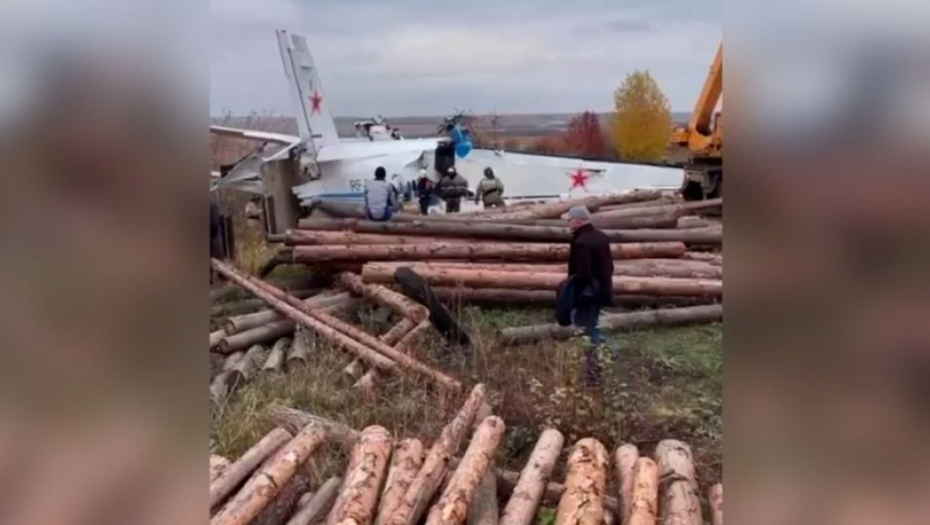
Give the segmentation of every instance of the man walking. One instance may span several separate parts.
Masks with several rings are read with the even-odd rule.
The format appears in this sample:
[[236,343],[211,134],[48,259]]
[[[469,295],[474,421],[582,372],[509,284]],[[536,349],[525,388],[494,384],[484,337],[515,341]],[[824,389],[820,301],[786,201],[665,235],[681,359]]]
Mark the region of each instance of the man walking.
[[461,205],[461,199],[468,194],[467,182],[462,176],[458,174],[454,167],[449,167],[446,174],[437,185],[438,195],[446,201],[446,213],[459,213]]
[[585,380],[589,383],[597,383],[600,378],[600,365],[597,352],[601,339],[598,323],[601,309],[613,303],[612,283],[614,268],[609,238],[592,224],[590,214],[585,206],[574,206],[568,213],[569,226],[573,233],[569,254],[568,274],[574,299],[572,321],[575,326],[583,329],[585,334],[590,340],[586,351],[584,367]]
[[395,189],[386,179],[386,171],[384,167],[379,166],[375,172],[375,179],[367,183],[365,191],[365,209],[368,219],[374,221],[390,221],[397,206],[397,195]]
[[496,208],[504,206],[503,194],[504,190],[503,184],[495,175],[493,171],[490,167],[486,167],[484,173],[485,177],[478,185],[474,204],[478,204],[480,198],[483,202],[484,208]]

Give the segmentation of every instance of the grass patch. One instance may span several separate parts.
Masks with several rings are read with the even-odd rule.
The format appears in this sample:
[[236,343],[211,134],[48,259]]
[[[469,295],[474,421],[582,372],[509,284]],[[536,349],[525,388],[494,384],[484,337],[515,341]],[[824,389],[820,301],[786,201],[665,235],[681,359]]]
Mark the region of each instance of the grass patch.
[[[694,451],[702,493],[712,484],[720,481],[722,473],[722,324],[640,331],[611,335],[607,341],[618,357],[602,356],[605,364],[604,385],[594,389],[582,386],[580,375],[584,344],[579,340],[542,342],[525,346],[502,347],[494,337],[498,328],[550,321],[553,313],[546,308],[454,308],[474,339],[474,352],[465,356],[447,348],[437,336],[432,336],[412,352],[419,359],[445,371],[467,384],[486,382],[494,411],[508,424],[500,461],[502,467],[521,470],[543,427],[554,426],[565,434],[567,444],[586,436],[600,439],[611,451],[624,442],[633,442],[650,455],[659,440],[672,437],[690,443]],[[364,398],[351,387],[354,380],[342,372],[351,359],[345,353],[320,344],[307,367],[298,367],[282,374],[262,374],[213,412],[211,443],[213,452],[235,458],[274,426],[265,409],[277,403],[334,419],[358,429],[374,424],[385,426],[399,437],[418,437],[427,444],[433,441],[459,407],[463,397],[450,398],[422,380],[402,374],[380,377],[376,397]],[[343,469],[345,454],[333,448],[332,453],[315,455],[318,473],[322,478]],[[361,309],[365,328],[378,336],[398,320],[395,316],[380,322],[372,319],[371,307]],[[351,321],[363,324],[357,316]]]

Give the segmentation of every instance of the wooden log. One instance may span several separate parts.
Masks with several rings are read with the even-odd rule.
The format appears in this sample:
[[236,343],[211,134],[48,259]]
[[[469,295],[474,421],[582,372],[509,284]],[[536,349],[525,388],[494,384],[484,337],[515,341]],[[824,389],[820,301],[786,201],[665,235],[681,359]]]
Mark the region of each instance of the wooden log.
[[712,525],[723,525],[723,484],[716,484],[709,491],[709,499],[712,515]]
[[287,356],[285,364],[289,367],[296,363],[301,363],[306,364],[309,359],[311,350],[311,345],[310,338],[312,337],[310,333],[302,327],[295,327],[293,343]]
[[230,461],[224,457],[210,454],[210,482],[212,483],[222,475],[230,466]]
[[[521,474],[520,473],[506,470],[499,469],[496,471],[498,482],[498,492],[503,495],[507,496],[512,494]],[[555,482],[550,481],[545,487],[542,498],[543,503],[559,505],[558,504],[566,489],[565,485]],[[615,497],[608,494],[604,496],[604,505],[607,510],[616,515],[619,515],[620,507],[619,500]]]
[[223,501],[226,497],[262,463],[292,439],[292,435],[282,428],[276,428],[267,434],[247,451],[236,461],[225,470],[223,474],[210,484],[209,506],[213,508]]
[[[308,320],[336,330],[359,346],[365,348],[372,349],[391,361],[392,365],[397,364],[405,370],[418,374],[427,378],[450,391],[457,391],[461,389],[461,383],[449,376],[422,363],[404,352],[398,351],[362,330],[325,313],[307,307],[300,301],[256,279],[251,279],[250,284],[256,287],[258,291],[264,293],[271,305],[282,311],[291,311],[304,317]],[[300,316],[292,317],[300,321]]]
[[351,231],[323,231],[299,230],[288,230],[285,235],[285,244],[291,246],[350,244],[429,244],[437,242],[473,242],[469,239],[452,239],[437,237],[372,233],[359,233]]
[[633,471],[634,482],[632,489],[632,497],[629,511],[622,525],[655,525],[658,513],[658,469],[654,461],[647,457],[640,457],[635,463]]
[[[679,217],[674,214],[666,214],[636,217],[606,217],[602,218],[592,217],[592,224],[601,229],[675,228],[679,225]],[[389,231],[371,229],[367,226],[357,226],[361,223],[372,222],[359,219],[301,219],[298,224],[299,229],[318,231],[335,231],[350,230],[360,232],[366,232]],[[493,224],[505,226],[515,226],[566,227],[567,221],[563,219],[516,219],[500,221],[491,216],[481,222],[481,224]],[[398,224],[410,222],[435,224],[449,221],[437,221],[427,217],[398,215],[388,224]],[[458,224],[468,224],[468,221],[458,221]]]
[[395,445],[390,470],[380,502],[375,525],[383,525],[386,517],[393,513],[401,501],[404,495],[416,476],[423,463],[425,451],[423,443],[416,439],[407,439],[399,442]]
[[[466,525],[499,525],[499,505],[497,495],[497,486],[496,475],[494,471],[495,465],[493,456],[480,482],[473,500],[467,512]],[[484,401],[476,414],[476,429],[486,418],[493,416],[493,410],[488,403]]]
[[721,266],[723,265],[723,258],[722,254],[707,253],[701,252],[686,252],[683,258],[689,260],[705,262],[712,265]]
[[719,226],[722,222],[708,220],[704,218],[695,216],[684,216],[678,218],[676,227],[680,229],[709,228],[707,227]]
[[[349,245],[301,246],[294,249],[295,262],[309,264],[323,263],[333,261],[368,261],[385,260],[389,261],[450,259],[457,260],[558,261],[568,261],[570,246],[565,244],[476,243],[449,243],[443,242],[426,245],[419,244],[403,245]],[[663,242],[659,243],[639,243],[611,244],[611,255],[616,259],[649,258],[674,258],[682,256],[685,252],[685,244],[678,242]]]
[[[274,322],[286,319],[286,317],[272,309],[266,309],[255,313],[231,317],[223,322],[224,330],[230,335],[239,333]],[[351,303],[351,296],[348,292],[336,293],[329,293],[325,291],[317,295],[306,299],[305,303],[309,306],[321,308],[328,308],[336,306],[345,306]]]
[[392,449],[392,440],[388,430],[379,426],[371,426],[364,429],[352,452],[342,488],[326,522],[327,525],[372,525],[382,483],[386,476],[386,472]]
[[453,420],[444,428],[439,438],[431,448],[420,470],[404,495],[400,504],[381,522],[387,525],[413,525],[418,523],[431,499],[442,482],[448,468],[448,463],[459,447],[472,423],[479,408],[485,399],[485,386],[479,383],[472,390],[468,398]]
[[500,525],[529,525],[533,523],[556,462],[561,452],[564,441],[562,434],[558,430],[549,428],[542,433],[535,447],[514,488],[500,520]]
[[[554,305],[556,300],[556,292],[552,290],[522,290],[485,288],[479,289],[455,287],[434,287],[433,290],[439,299],[445,302],[483,304],[539,304]],[[715,300],[692,297],[629,295],[614,295],[614,306],[631,308],[652,307],[691,306],[706,304]]]
[[275,405],[269,409],[270,414],[276,425],[291,432],[295,432],[309,426],[314,426],[324,431],[329,441],[341,442],[349,451],[354,447],[360,436],[359,432],[346,425],[321,416],[288,407]]
[[377,303],[389,307],[402,316],[418,323],[428,319],[429,313],[426,307],[403,295],[381,286],[365,284],[360,276],[344,272],[337,276],[338,283],[353,292]]
[[[409,331],[394,345],[394,349],[399,352],[409,353],[412,347],[430,330],[432,326],[431,322],[427,319],[416,325],[413,329]],[[370,369],[360,378],[353,384],[353,388],[366,392],[371,392],[375,386],[378,375],[376,370]]]
[[662,194],[660,190],[636,190],[626,193],[587,197],[562,201],[535,206],[522,210],[495,216],[496,220],[525,219],[541,219],[558,218],[569,211],[573,206],[584,205],[590,210],[594,211],[603,206],[648,201],[660,198]]
[[261,369],[276,372],[280,372],[283,368],[286,356],[292,344],[292,340],[289,338],[280,338],[273,346],[265,362]]
[[[556,290],[565,279],[564,275],[556,274],[489,271],[472,271],[468,270],[439,268],[440,269],[426,269],[416,272],[432,286],[444,286],[478,288],[497,288],[531,290]],[[613,290],[615,294],[626,294],[668,296],[687,296],[717,298],[722,297],[723,285],[721,280],[648,277],[631,277],[615,276],[613,280]],[[371,264],[366,264],[363,270],[363,278],[369,282],[388,282],[393,279],[394,268]]]
[[313,495],[306,504],[300,507],[297,511],[285,525],[312,525],[321,521],[329,512],[337,498],[342,481],[341,477],[332,477],[327,480]]
[[505,429],[504,422],[498,417],[492,416],[485,419],[478,428],[459,466],[452,477],[447,488],[436,505],[432,508],[427,517],[426,525],[462,525],[466,520],[467,512],[473,501],[478,488],[499,445]]
[[379,337],[385,344],[394,345],[415,328],[418,323],[408,318],[403,318],[387,332]]
[[[282,289],[289,290],[302,290],[311,289],[318,285],[318,276],[312,273],[300,273],[300,274],[283,277],[277,277],[269,280],[272,284]],[[240,298],[245,298],[246,296],[242,290],[235,285],[230,283],[210,290],[211,303],[218,303]]]
[[310,502],[314,495],[314,492],[310,491],[304,493],[298,501],[297,506],[297,510],[301,509],[307,505]]
[[274,458],[270,461],[246,483],[243,487],[211,521],[210,525],[247,525],[261,512],[290,480],[318,447],[324,442],[324,433],[310,425],[304,429],[278,451]]
[[595,212],[600,213],[622,209],[629,209],[675,204],[680,202],[677,196],[669,195],[664,195],[658,198],[650,200],[623,204],[612,204],[598,208]]
[[346,324],[326,314],[315,312],[310,308],[303,312],[292,305],[278,298],[265,287],[260,286],[231,267],[213,258],[212,264],[215,269],[231,280],[267,302],[271,306],[283,314],[307,327],[336,345],[363,359],[372,366],[388,370],[396,369],[397,363],[334,327]]
[[711,210],[721,208],[723,204],[723,198],[713,199],[662,206],[643,207],[623,210],[616,210],[605,212],[599,212],[594,214],[595,217],[604,218],[627,218],[640,216],[661,215],[671,214],[680,216],[690,214],[701,211]]
[[[693,261],[681,262],[675,259],[628,259],[615,261],[614,275],[632,277],[660,277],[706,279],[723,279],[723,267]],[[370,271],[388,272],[392,269],[406,267],[418,272],[442,269],[454,269],[476,271],[492,271],[526,273],[552,273],[566,276],[568,265],[563,263],[555,264],[487,263],[460,262],[388,262],[368,263],[374,268],[379,269]]]
[[[215,351],[221,353],[228,353],[257,344],[267,343],[292,334],[296,330],[297,323],[293,319],[285,318],[285,319],[269,323],[228,336],[220,342]],[[338,301],[334,301],[332,305],[320,308],[327,313],[334,313],[355,307],[358,303],[357,299],[347,296]]]
[[223,396],[228,396],[253,378],[258,371],[265,358],[265,349],[260,345],[253,345],[242,357],[233,363],[226,379],[227,390]]
[[634,467],[639,457],[639,452],[637,446],[630,444],[624,444],[615,451],[615,460],[618,477],[618,483],[621,508],[621,523],[627,523],[632,509],[632,493],[634,482]]
[[604,511],[604,498],[606,486],[606,473],[608,465],[608,453],[602,444],[593,438],[585,438],[576,443],[568,459],[568,472],[565,484],[565,491],[560,500],[555,521],[556,525],[602,525]]
[[[656,326],[677,326],[708,323],[719,321],[723,319],[723,306],[719,304],[677,308],[673,308],[605,315],[601,316],[599,325],[602,331],[609,332],[623,330],[630,330]],[[501,340],[507,344],[523,344],[535,341],[546,340],[562,340],[569,339],[578,335],[577,327],[563,327],[554,323],[549,324],[501,329]]]
[[218,345],[220,341],[228,335],[224,329],[219,329],[209,333],[209,348],[212,349]]
[[660,483],[663,488],[661,496],[661,517],[664,525],[702,525],[703,521],[698,493],[698,489],[693,462],[693,457],[690,447],[684,442],[669,439],[661,441],[656,448],[655,454]]
[[303,475],[295,475],[288,483],[284,485],[268,506],[262,510],[260,514],[250,522],[250,525],[283,525],[294,512],[297,507],[299,499],[309,490],[310,484],[309,478]]
[[[224,317],[242,315],[255,312],[263,308],[265,305],[261,300],[254,299],[246,299],[234,302],[220,304],[211,308],[211,317]],[[304,289],[296,290],[290,293],[296,297],[303,299],[310,298],[321,291],[318,287],[313,289]]]
[[[404,336],[416,327],[416,323],[408,318],[404,317],[386,333],[378,338],[386,344],[393,346]],[[363,371],[361,363],[357,358],[344,368],[344,373],[353,378],[359,378]],[[369,391],[374,387],[375,371],[369,371],[366,375],[367,377],[356,383],[354,387]]]

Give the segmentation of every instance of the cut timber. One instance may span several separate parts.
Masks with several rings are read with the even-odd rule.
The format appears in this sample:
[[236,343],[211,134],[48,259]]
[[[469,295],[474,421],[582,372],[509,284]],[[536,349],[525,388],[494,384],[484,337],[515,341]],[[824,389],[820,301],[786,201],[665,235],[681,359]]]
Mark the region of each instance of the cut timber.
[[[564,274],[540,273],[469,270],[454,268],[433,268],[415,272],[433,286],[444,286],[476,288],[496,288],[522,290],[557,290],[565,278]],[[664,296],[723,297],[723,284],[721,280],[653,277],[632,277],[614,276],[613,281],[613,290],[615,294],[635,294]],[[369,282],[387,283],[393,281],[394,268],[371,264],[364,265],[363,278]]]
[[[723,320],[723,306],[719,304],[707,305],[634,312],[617,314],[603,315],[600,319],[599,327],[605,331],[629,330],[655,326],[676,326],[709,323]],[[560,340],[569,339],[579,334],[575,327],[563,327],[555,323],[549,324],[501,329],[501,339],[508,344],[520,344],[543,340]]]
[[392,462],[386,483],[384,492],[381,498],[375,525],[382,525],[385,519],[400,505],[402,498],[413,481],[422,465],[425,451],[423,443],[416,439],[407,439],[396,443],[392,457]]
[[[250,313],[254,313],[261,309],[265,305],[260,299],[246,299],[232,303],[224,303],[211,308],[211,317],[244,315]],[[305,299],[315,295],[321,291],[317,288],[312,289],[290,291],[291,295],[301,299]]]
[[712,515],[712,525],[723,525],[723,484],[717,484],[712,487],[709,492],[709,499]]
[[270,414],[276,425],[293,432],[309,426],[314,426],[323,430],[329,441],[336,441],[342,443],[349,449],[353,448],[359,437],[359,432],[341,423],[303,411],[283,406],[275,406],[270,409]]
[[286,359],[286,364],[290,367],[293,362],[301,362],[305,364],[309,360],[311,344],[310,337],[312,337],[308,331],[302,327],[296,327],[294,334],[294,340]]
[[341,491],[327,519],[326,525],[372,525],[380,491],[385,476],[392,449],[392,439],[387,430],[379,426],[372,426],[364,429],[350,456],[349,465]]
[[418,323],[427,319],[429,315],[428,309],[403,295],[381,286],[365,284],[360,276],[345,272],[338,275],[337,279],[340,284],[356,294],[393,309],[400,315]]
[[[266,343],[291,334],[295,331],[297,324],[294,320],[287,318],[283,320],[271,322],[227,337],[221,341],[215,351],[222,353],[227,353],[246,348],[254,344]],[[322,311],[329,313],[334,313],[341,310],[353,307],[357,304],[357,300],[348,294],[344,297],[333,301],[330,306],[321,306]]]
[[283,525],[293,513],[302,495],[306,494],[310,486],[310,481],[305,475],[295,475],[288,483],[284,485],[275,497],[273,501],[265,508],[261,512],[255,519],[250,522],[250,525]]
[[624,218],[672,214],[680,216],[691,214],[695,212],[721,208],[723,204],[723,198],[713,199],[662,206],[641,207],[630,209],[623,209],[611,211],[595,213],[593,216],[597,218]]
[[[499,525],[499,505],[497,495],[497,487],[496,476],[494,472],[494,459],[492,458],[480,482],[472,502],[467,512],[466,525]],[[476,414],[476,422],[480,424],[489,417],[493,415],[493,410],[488,403],[484,401]]]
[[437,242],[469,242],[469,239],[442,239],[438,237],[418,236],[410,236],[374,233],[359,233],[348,231],[323,231],[301,230],[288,230],[285,236],[285,244],[292,246],[319,245],[348,244],[425,244]]
[[[557,297],[555,290],[524,290],[485,288],[436,287],[432,289],[438,298],[445,302],[456,303],[460,302],[482,304],[542,304],[554,305]],[[643,307],[694,306],[712,302],[714,300],[694,297],[663,296],[659,297],[643,295],[614,295],[614,306],[637,308]]]
[[633,471],[634,481],[632,491],[632,498],[630,510],[622,525],[655,525],[657,519],[658,503],[658,469],[654,461],[647,457],[641,457],[636,461]]
[[259,290],[267,293],[269,299],[279,306],[289,307],[298,314],[302,314],[309,319],[335,329],[355,343],[360,343],[365,348],[372,349],[403,369],[423,376],[450,391],[457,391],[461,389],[461,383],[444,373],[426,365],[407,354],[397,350],[358,328],[337,318],[307,307],[300,301],[258,280],[252,279],[252,284],[256,286]]
[[453,420],[444,428],[439,438],[430,450],[419,472],[405,494],[400,504],[382,523],[389,525],[416,525],[442,482],[448,468],[449,461],[458,449],[472,423],[479,408],[485,399],[485,386],[479,383],[472,390],[468,398]]
[[212,483],[222,475],[230,466],[230,461],[224,457],[216,455],[210,455],[210,482]]
[[560,456],[564,440],[562,435],[557,429],[547,429],[541,435],[525,467],[522,472],[504,511],[500,521],[500,525],[531,525],[534,521],[535,517],[556,462]]
[[[395,350],[400,352],[409,353],[412,348],[432,327],[432,323],[428,320],[424,320],[417,325],[403,336],[394,346]],[[376,371],[372,369],[366,372],[352,387],[365,391],[370,391],[374,388],[377,377]]]
[[408,318],[403,318],[387,332],[379,338],[385,343],[393,346],[416,327],[418,323]]
[[[596,227],[603,229],[675,228],[679,225],[679,218],[673,214],[656,215],[636,217],[604,218],[593,217],[592,222]],[[339,231],[348,230],[369,233],[381,233],[386,232],[410,234],[411,230],[395,230],[376,228],[367,225],[374,221],[355,219],[300,219],[299,224],[300,230],[321,231]],[[567,221],[563,219],[521,219],[502,221],[497,220],[495,216],[489,216],[481,221],[481,225],[554,227],[565,228]],[[396,215],[393,221],[377,224],[403,224],[407,223],[424,224],[444,224],[450,221],[440,221],[425,217],[408,215]],[[460,226],[473,223],[477,221],[458,221],[451,224]]]
[[639,457],[639,452],[637,446],[630,444],[624,444],[615,451],[615,460],[618,477],[620,493],[621,511],[621,523],[627,523],[632,507],[632,493],[634,482],[634,467]]
[[[230,317],[224,323],[224,329],[230,335],[242,332],[274,322],[286,319],[286,317],[272,309],[267,309],[256,313],[239,316]],[[309,306],[321,308],[327,308],[335,306],[345,306],[349,304],[350,300],[350,294],[346,292],[335,294],[331,294],[324,292],[305,300],[305,303]]]
[[[723,267],[691,261],[680,261],[676,259],[627,259],[614,261],[614,276],[714,279],[723,279]],[[369,272],[390,272],[389,268],[407,267],[417,272],[445,269],[455,269],[475,271],[493,271],[523,273],[552,273],[566,275],[568,266],[564,263],[552,264],[488,263],[456,262],[410,262],[384,262],[370,263]]]
[[293,343],[290,338],[280,338],[273,346],[269,354],[262,367],[263,370],[267,370],[279,372],[283,369],[284,364],[287,353]]
[[227,336],[227,332],[223,328],[209,333],[209,348],[213,348],[217,346],[221,340]]
[[492,416],[485,419],[478,428],[465,454],[438,503],[431,510],[426,521],[426,525],[461,525],[465,522],[467,514],[480,484],[499,445],[505,428],[504,423],[499,417]]
[[271,461],[265,464],[243,487],[211,521],[210,525],[247,525],[260,514],[262,510],[273,500],[281,488],[285,486],[312,454],[324,441],[324,433],[310,425],[304,429],[285,445],[280,450]]
[[[446,259],[451,260],[470,260],[545,261],[568,261],[570,246],[566,244],[534,244],[502,243],[454,243],[440,242],[431,244],[352,245],[302,246],[294,249],[295,262],[310,264],[323,263],[333,261],[368,261],[385,260],[389,261]],[[658,243],[628,243],[611,245],[612,256],[616,259],[649,258],[676,258],[685,254],[685,244],[678,242],[662,242]]]
[[585,438],[576,443],[568,459],[568,472],[565,484],[565,491],[560,500],[555,523],[559,525],[601,525],[604,518],[604,500],[606,485],[606,474],[609,460],[607,451],[600,442],[592,438]]
[[[511,495],[518,481],[521,474],[516,472],[498,469],[496,473],[498,477],[498,492],[504,495]],[[559,483],[550,481],[546,486],[542,498],[542,502],[557,505],[565,492],[565,486]],[[604,495],[604,504],[605,508],[615,515],[619,515],[619,501],[615,497],[608,495]]]
[[659,473],[660,484],[663,489],[661,497],[661,517],[664,525],[699,525],[703,524],[691,449],[686,443],[675,440],[663,440],[656,447],[655,455]]
[[334,477],[327,480],[313,495],[305,505],[301,506],[298,510],[285,525],[312,525],[319,522],[328,514],[334,503],[343,480],[339,477]]
[[209,504],[212,509],[220,503],[263,462],[291,440],[292,435],[282,428],[276,428],[263,437],[260,441],[247,451],[224,472],[221,476],[211,483]]
[[653,200],[661,198],[662,194],[660,190],[635,190],[627,193],[596,196],[562,201],[534,206],[521,210],[494,216],[494,220],[529,219],[543,219],[558,218],[569,211],[573,206],[584,205],[590,210],[596,210],[602,206],[615,205]]
[[683,258],[689,260],[705,262],[712,265],[719,266],[723,266],[723,258],[722,254],[707,253],[699,252],[686,252]]
[[373,366],[387,370],[395,369],[397,365],[395,362],[358,341],[336,329],[332,326],[345,324],[330,316],[310,310],[315,315],[299,310],[292,305],[281,300],[231,267],[213,258],[212,263],[214,268],[229,279],[261,298],[281,313],[311,329],[334,344],[361,358]]

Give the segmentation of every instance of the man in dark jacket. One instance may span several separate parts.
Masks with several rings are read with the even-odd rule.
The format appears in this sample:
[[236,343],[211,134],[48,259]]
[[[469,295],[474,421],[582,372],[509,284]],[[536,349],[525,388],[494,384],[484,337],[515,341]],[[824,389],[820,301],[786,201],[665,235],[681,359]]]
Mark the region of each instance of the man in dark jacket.
[[596,350],[601,343],[601,338],[598,324],[601,308],[612,305],[613,298],[612,281],[614,268],[609,239],[604,233],[593,226],[589,212],[585,206],[575,206],[568,213],[569,225],[573,233],[570,249],[568,275],[572,281],[574,293],[574,303],[573,322],[578,328],[583,328],[590,341],[585,360],[585,377],[589,382],[598,381],[600,369]]

